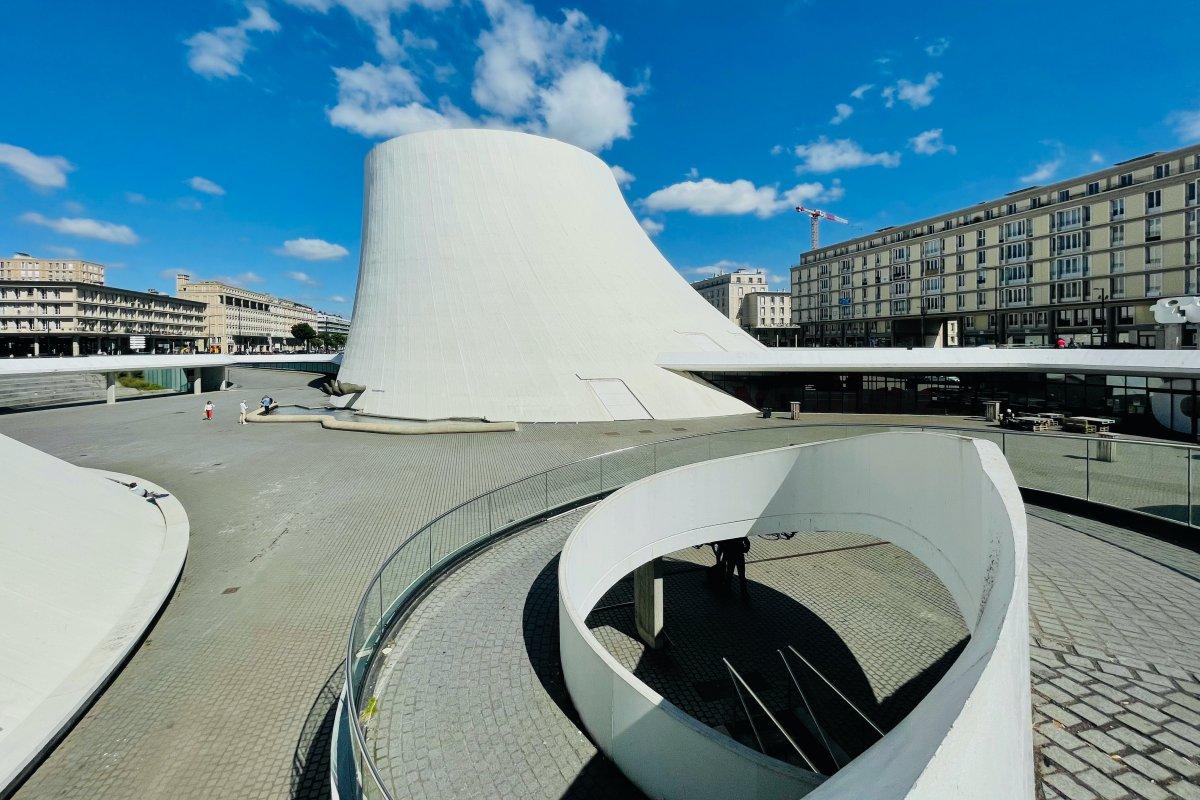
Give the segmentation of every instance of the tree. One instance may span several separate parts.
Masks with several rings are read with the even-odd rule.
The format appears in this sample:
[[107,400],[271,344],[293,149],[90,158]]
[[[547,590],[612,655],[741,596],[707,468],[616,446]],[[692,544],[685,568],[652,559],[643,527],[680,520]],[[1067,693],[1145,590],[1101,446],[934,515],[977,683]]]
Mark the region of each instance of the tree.
[[291,333],[294,338],[304,343],[307,351],[310,342],[316,338],[318,334],[308,323],[301,322],[293,325],[291,329]]
[[336,350],[341,350],[345,347],[347,336],[341,333],[333,333],[331,332],[326,335],[327,342],[330,348]]

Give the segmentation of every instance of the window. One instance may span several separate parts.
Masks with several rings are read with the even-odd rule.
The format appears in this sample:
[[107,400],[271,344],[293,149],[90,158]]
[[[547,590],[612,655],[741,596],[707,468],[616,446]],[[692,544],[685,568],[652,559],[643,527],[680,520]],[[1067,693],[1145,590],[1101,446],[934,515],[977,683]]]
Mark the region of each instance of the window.
[[1186,205],[1193,205],[1197,203],[1200,196],[1200,181],[1192,181],[1185,184],[1186,196]]
[[960,253],[956,255],[955,265],[957,270],[963,270],[965,266],[965,255]]
[[1022,238],[1032,234],[1032,232],[1027,220],[1023,219],[1005,223],[1002,228],[1002,241],[1015,238]]
[[1115,298],[1123,298],[1125,295],[1125,276],[1116,276],[1110,278],[1110,297]]
[[982,229],[977,231],[976,242],[976,247],[982,247],[986,245],[986,232]]
[[1020,264],[1012,266],[1004,266],[1001,271],[1000,285],[1006,285],[1012,283],[1023,283],[1028,282],[1031,277],[1032,269],[1032,265],[1026,264]]
[[976,252],[976,262],[977,266],[981,266],[986,265],[986,251],[982,250]]
[[1154,190],[1146,193],[1146,213],[1150,213],[1161,210],[1161,190]]
[[1144,276],[1144,289],[1146,297],[1157,297],[1161,295],[1162,289],[1162,273],[1156,272],[1147,272]]
[[959,250],[965,247],[965,235],[959,234],[956,238],[956,246]]
[[1036,196],[1029,199],[1029,207],[1031,210],[1039,208],[1041,205],[1041,198]]
[[1069,189],[1059,190],[1057,197],[1059,202],[1064,202],[1069,201],[1070,197],[1070,193]]
[[1133,324],[1134,320],[1134,308],[1131,306],[1122,306],[1118,308],[1117,315],[1119,324]]
[[1170,165],[1168,162],[1163,164],[1155,165],[1154,172],[1155,179],[1160,179],[1169,177],[1171,173]]
[[1016,305],[1028,305],[1031,300],[1031,290],[1023,286],[1018,287],[1005,288],[1002,295],[1002,303],[1004,307],[1008,307]]
[[1001,252],[1001,262],[1007,262],[1018,260],[1024,260],[1031,255],[1025,241],[1003,245]]
[[1162,245],[1154,245],[1146,247],[1146,269],[1160,269],[1162,266]]
[[892,250],[891,259],[893,263],[905,261],[908,259],[908,247],[900,247]]
[[1162,217],[1153,217],[1145,219],[1145,241],[1158,241],[1161,237]]
[[1110,201],[1110,217],[1112,220],[1123,219],[1125,212],[1125,198],[1118,198]]
[[1088,275],[1089,270],[1087,256],[1074,256],[1070,257],[1054,259],[1052,277],[1056,280],[1067,278],[1083,277]]
[[909,300],[892,300],[890,304],[891,315],[907,314],[909,311]]
[[927,240],[922,243],[922,255],[926,256],[939,255],[942,251],[942,241],[939,239],[930,239],[932,240]]
[[977,292],[977,298],[976,302],[977,304],[977,308],[981,308],[985,307],[987,300],[986,293],[982,292]]
[[1124,245],[1125,240],[1124,229],[1124,225],[1113,225],[1110,230],[1110,243],[1114,246]]
[[1081,249],[1090,244],[1090,236],[1088,231],[1078,231],[1070,233],[1056,235],[1051,241],[1051,253],[1063,253]]
[[893,283],[891,286],[891,296],[894,297],[903,296],[908,294],[909,284],[906,280],[901,282]]
[[922,289],[923,293],[934,293],[941,292],[943,288],[943,280],[940,276],[933,278],[925,278],[922,282]]
[[903,280],[909,277],[908,267],[907,264],[902,264],[898,265],[891,266],[891,280]]
[[956,310],[962,310],[965,306],[965,296],[962,294],[957,294],[955,298],[955,306]]
[[1124,187],[1133,185],[1134,181],[1133,173],[1125,173],[1119,176],[1119,186]]
[[986,284],[987,276],[987,270],[977,270],[977,285],[981,285]]
[[1125,251],[1114,251],[1109,254],[1110,263],[1109,268],[1110,273],[1122,273],[1125,269]]
[[1085,298],[1084,281],[1077,280],[1055,284],[1052,288],[1051,301],[1056,303],[1071,302],[1077,302]]
[[1093,195],[1099,193],[1100,189],[1100,185],[1098,181],[1089,182],[1086,187],[1086,195]]
[[1086,215],[1082,207],[1076,207],[1055,212],[1054,219],[1054,228],[1061,230],[1079,226],[1086,221]]
[[960,289],[965,287],[965,274],[958,274],[956,277],[956,288]]

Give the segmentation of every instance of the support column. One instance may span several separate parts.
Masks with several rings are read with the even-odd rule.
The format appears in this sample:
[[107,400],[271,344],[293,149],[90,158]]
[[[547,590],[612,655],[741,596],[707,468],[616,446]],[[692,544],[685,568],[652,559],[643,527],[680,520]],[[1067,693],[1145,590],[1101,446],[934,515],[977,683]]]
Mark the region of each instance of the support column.
[[40,344],[36,336],[33,340],[33,344],[32,351],[34,357],[40,357]]
[[72,337],[71,342],[72,356],[77,357],[80,355],[80,342],[79,337],[75,336],[76,337]]
[[661,559],[657,558],[643,565],[634,570],[634,607],[636,627],[639,637],[651,648],[656,649],[661,648],[664,642],[663,633],[663,580]]
[[106,383],[106,402],[109,404],[116,404],[117,375],[113,372],[105,373]]

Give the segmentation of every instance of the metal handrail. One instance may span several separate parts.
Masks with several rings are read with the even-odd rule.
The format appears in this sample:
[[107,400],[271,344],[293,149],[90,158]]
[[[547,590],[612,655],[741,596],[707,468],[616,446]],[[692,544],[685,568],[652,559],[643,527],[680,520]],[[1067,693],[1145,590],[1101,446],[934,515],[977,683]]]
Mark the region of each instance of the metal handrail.
[[788,645],[788,650],[799,659],[831,689],[853,710],[877,732],[881,738],[885,734],[859,707],[844,694],[806,659],[791,645]]
[[730,674],[751,726],[759,743],[761,752],[766,755],[766,749],[755,725],[741,691],[738,687],[739,683],[762,710],[788,742],[814,773],[821,774],[812,761],[803,751],[784,727],[769,710],[766,705],[754,692],[749,685],[733,667],[726,658],[721,658]]
[[818,732],[823,743],[833,762],[836,769],[840,769],[842,765],[836,755],[824,730],[816,716],[815,711],[810,704],[783,651],[777,650],[778,654],[783,662],[787,672]]
[[[454,513],[485,497],[491,502],[492,496],[519,484],[544,477],[545,508],[526,518],[502,523],[501,530],[527,521],[553,509],[549,505],[549,475],[588,462],[603,464],[604,460],[635,450],[650,448],[654,456],[652,474],[659,473],[658,448],[683,441],[707,437],[708,449],[700,461],[712,458],[712,437],[748,433],[805,429],[834,429],[845,428],[891,430],[936,430],[977,438],[999,435],[1003,451],[1009,436],[1084,441],[1087,455],[1085,499],[1090,499],[1090,442],[1103,440],[1095,436],[969,428],[953,425],[862,422],[801,423],[739,428],[691,434],[629,446],[572,460],[513,480],[461,502],[438,515],[406,537],[374,573],[357,605],[348,637],[346,655],[347,694],[351,739],[356,758],[360,755],[380,791],[390,800],[393,796],[387,790],[374,762],[366,752],[365,736],[359,716],[359,702],[355,672],[356,655],[373,655],[374,646],[366,647],[369,639],[364,637],[363,653],[355,653],[355,643],[372,591],[379,587],[379,619],[374,629],[378,640],[391,625],[393,617],[386,614],[404,595],[403,591],[389,603],[383,596],[382,575],[396,559],[417,538]],[[1132,440],[1122,440],[1126,443],[1199,452],[1200,447],[1178,443]],[[434,563],[431,541],[428,567],[405,591],[428,576],[436,568],[462,550],[458,548]],[[1191,456],[1187,460],[1187,526],[1197,527],[1192,521]],[[602,472],[599,491],[557,503],[553,508],[560,508],[606,492]],[[497,533],[489,512],[489,529],[485,535]],[[1134,513],[1157,519],[1166,518],[1130,509]],[[364,677],[371,671],[369,662],[363,672]],[[463,546],[477,542],[478,537]]]

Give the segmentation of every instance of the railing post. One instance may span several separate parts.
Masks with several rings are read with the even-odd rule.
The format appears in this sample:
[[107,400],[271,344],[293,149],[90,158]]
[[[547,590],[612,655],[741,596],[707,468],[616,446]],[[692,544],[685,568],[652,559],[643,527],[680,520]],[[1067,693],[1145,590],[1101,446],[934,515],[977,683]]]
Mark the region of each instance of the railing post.
[[1187,482],[1187,504],[1188,526],[1194,526],[1194,519],[1192,509],[1192,468],[1193,450],[1189,448],[1185,451],[1187,462],[1186,478]]
[[1085,438],[1084,442],[1085,446],[1085,500],[1090,500],[1090,462],[1091,440]]

